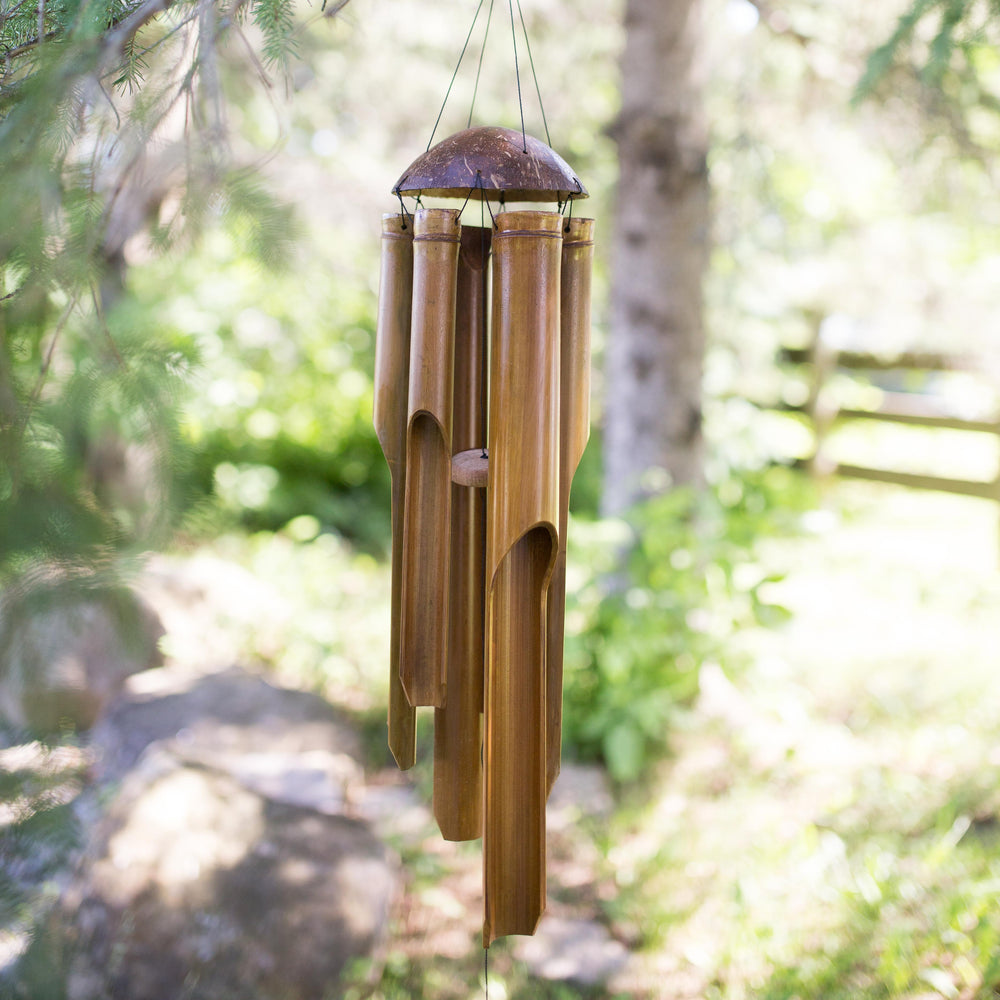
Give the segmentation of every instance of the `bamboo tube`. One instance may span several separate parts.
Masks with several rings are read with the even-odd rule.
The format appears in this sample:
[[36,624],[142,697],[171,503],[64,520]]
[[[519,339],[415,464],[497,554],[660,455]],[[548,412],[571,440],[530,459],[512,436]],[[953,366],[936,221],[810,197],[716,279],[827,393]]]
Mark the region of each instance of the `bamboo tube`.
[[566,582],[566,547],[568,512],[571,483],[590,436],[590,377],[591,283],[594,219],[573,219],[563,225],[563,244],[561,268],[561,290],[560,455],[559,544],[549,592],[546,671],[547,699],[547,785],[549,793],[560,771],[562,719],[562,701]]
[[559,343],[561,216],[552,212],[511,212],[497,215],[493,244],[493,291],[488,485],[487,490],[487,675],[485,701],[484,946],[507,934],[532,934],[545,907],[545,814],[547,758],[545,728],[545,651],[546,593],[558,544],[559,502]]
[[[445,840],[474,840],[482,835],[481,715],[483,702],[486,503],[484,491],[475,487],[452,484],[450,623],[446,678],[447,700],[444,708],[435,709],[433,811]],[[487,348],[487,276],[491,231],[485,228],[462,227],[459,259],[454,366],[452,452],[484,447],[486,430],[484,362]]]
[[379,441],[389,467],[391,480],[392,563],[391,576],[391,630],[388,723],[388,743],[397,765],[405,771],[415,763],[416,727],[415,711],[407,701],[400,678],[400,610],[402,579],[403,525],[411,312],[413,228],[404,215],[385,214],[382,221],[382,245],[376,343],[374,408],[373,419]]
[[414,224],[413,284],[403,537],[400,675],[409,704],[443,707],[445,699],[445,670],[448,639],[450,559],[452,384],[459,229],[459,211],[450,209],[427,209],[416,212]]

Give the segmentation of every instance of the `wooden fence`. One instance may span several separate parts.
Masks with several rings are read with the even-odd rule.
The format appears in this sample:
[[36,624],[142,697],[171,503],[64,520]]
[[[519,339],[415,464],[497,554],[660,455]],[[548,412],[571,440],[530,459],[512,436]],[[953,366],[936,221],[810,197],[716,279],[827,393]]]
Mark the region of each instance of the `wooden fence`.
[[[891,357],[856,351],[839,351],[828,348],[818,339],[813,346],[806,348],[786,348],[781,351],[781,360],[788,365],[808,366],[809,391],[807,400],[800,405],[783,404],[779,409],[804,414],[812,426],[815,443],[813,455],[803,463],[818,475],[830,474],[988,499],[1000,503],[1000,407],[987,419],[969,419],[948,410],[947,401],[932,394],[880,390],[879,405],[871,409],[843,408],[830,404],[827,388],[834,373],[866,374],[873,379],[891,373],[903,375],[964,372],[985,378],[968,359],[935,352],[907,352]],[[998,461],[995,479],[987,481],[955,478],[834,462],[825,455],[826,440],[836,423],[856,420],[872,421],[993,435],[997,442]]]

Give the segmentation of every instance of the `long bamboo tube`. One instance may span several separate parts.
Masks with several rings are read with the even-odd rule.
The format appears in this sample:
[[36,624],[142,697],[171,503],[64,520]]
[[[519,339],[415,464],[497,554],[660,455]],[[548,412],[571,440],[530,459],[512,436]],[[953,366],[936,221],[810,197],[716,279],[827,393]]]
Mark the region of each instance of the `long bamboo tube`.
[[594,219],[573,219],[564,225],[561,270],[560,460],[559,545],[549,590],[546,673],[547,695],[547,784],[550,792],[560,770],[562,721],[562,700],[566,583],[566,545],[569,502],[571,483],[590,436],[591,276],[592,272]]
[[402,582],[403,514],[405,482],[413,254],[413,228],[404,215],[385,214],[382,221],[382,244],[376,342],[374,410],[373,419],[379,441],[389,467],[391,480],[392,564],[391,575],[391,625],[388,723],[388,744],[398,766],[403,770],[412,767],[415,761],[416,731],[416,713],[407,701],[400,678],[400,617]]
[[487,492],[487,674],[485,698],[484,946],[504,934],[532,934],[545,907],[545,829],[546,771],[545,652],[546,594],[558,544],[559,502],[559,420],[561,216],[546,212],[513,212],[497,215],[493,242],[493,289],[488,487]]
[[460,235],[458,210],[427,209],[416,212],[414,223],[413,284],[403,537],[400,675],[410,705],[444,706],[449,619],[451,481],[451,447],[453,400],[453,360],[458,258]]
[[[452,484],[450,628],[447,665],[447,704],[435,710],[433,811],[445,840],[471,840],[482,836],[481,714],[483,705],[486,502],[484,491],[471,486]],[[462,227],[459,259],[456,318],[452,452],[459,452],[486,445],[485,364],[487,345],[487,274],[492,232],[488,228]]]

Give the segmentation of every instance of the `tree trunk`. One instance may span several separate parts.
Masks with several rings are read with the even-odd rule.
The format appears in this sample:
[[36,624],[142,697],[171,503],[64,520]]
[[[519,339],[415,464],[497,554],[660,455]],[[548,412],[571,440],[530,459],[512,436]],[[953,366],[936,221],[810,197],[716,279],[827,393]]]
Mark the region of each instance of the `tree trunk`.
[[620,178],[613,252],[611,328],[607,352],[604,448],[604,514],[619,514],[640,499],[671,484],[700,482],[702,464],[702,422],[701,389],[704,336],[702,317],[702,281],[708,258],[709,205],[707,167],[707,133],[702,106],[699,44],[703,28],[703,0],[626,0],[626,47],[622,63],[622,111],[612,131],[619,148]]

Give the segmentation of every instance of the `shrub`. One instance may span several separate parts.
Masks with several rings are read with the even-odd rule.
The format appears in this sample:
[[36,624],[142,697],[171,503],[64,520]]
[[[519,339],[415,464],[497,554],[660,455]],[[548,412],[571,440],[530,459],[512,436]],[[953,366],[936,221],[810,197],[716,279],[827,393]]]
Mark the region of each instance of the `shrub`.
[[733,670],[732,639],[740,628],[783,621],[788,611],[767,600],[766,586],[781,578],[767,573],[758,560],[757,545],[762,538],[792,529],[792,515],[803,509],[808,487],[799,476],[784,468],[772,468],[737,478],[733,476],[701,492],[678,488],[644,503],[632,512],[627,520],[574,521],[570,536],[564,707],[564,745],[569,756],[603,760],[616,781],[634,781],[652,759],[665,749],[670,723],[678,707],[690,702],[697,692],[699,667],[710,661]]

